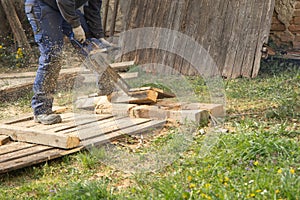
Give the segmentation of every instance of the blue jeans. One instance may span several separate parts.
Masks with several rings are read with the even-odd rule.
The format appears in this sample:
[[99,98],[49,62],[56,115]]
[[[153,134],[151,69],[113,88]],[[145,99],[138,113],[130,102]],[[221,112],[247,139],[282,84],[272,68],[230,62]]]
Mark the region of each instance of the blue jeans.
[[[63,44],[63,39],[64,35],[69,36],[72,32],[72,28],[63,18],[59,11],[54,9],[40,0],[26,0],[25,5],[25,9],[27,17],[32,27],[34,33],[34,37],[39,47],[40,55],[38,68],[34,82],[33,89],[34,95],[33,95],[31,104],[33,109],[34,115],[47,114],[52,113],[53,95],[56,89],[57,81],[61,67],[60,60]],[[81,21],[84,30],[88,32],[86,23],[82,14]]]

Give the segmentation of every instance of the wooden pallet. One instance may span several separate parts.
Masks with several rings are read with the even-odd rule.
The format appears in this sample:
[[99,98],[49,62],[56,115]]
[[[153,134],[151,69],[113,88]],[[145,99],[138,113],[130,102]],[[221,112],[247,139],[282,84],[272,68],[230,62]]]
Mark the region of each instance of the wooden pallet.
[[0,146],[0,174],[4,173],[25,167],[44,162],[70,154],[77,152],[84,148],[83,146],[68,150],[42,145],[28,143],[22,142],[11,142],[5,145]]
[[17,119],[9,120],[0,125],[0,133],[10,136],[15,141],[19,141],[45,145],[55,147],[66,149],[74,148],[80,146],[81,141],[84,141],[84,145],[89,145],[93,143],[100,143],[104,140],[115,138],[116,135],[130,134],[150,128],[164,123],[164,121],[154,121],[150,119],[142,119],[126,117],[115,117],[111,115],[79,114],[75,115],[74,113],[65,113],[61,114],[63,120],[62,123],[51,125],[45,125],[33,122],[33,115],[28,115]]
[[61,114],[63,119],[63,123],[48,126],[32,122],[33,117],[30,115],[19,117],[16,119],[4,121],[0,126],[0,134],[9,135],[12,141],[0,146],[0,173],[4,173],[13,170],[28,166],[56,158],[79,151],[92,145],[94,146],[102,144],[130,134],[139,134],[157,127],[161,127],[165,124],[165,120],[137,119],[126,117],[115,117],[111,115],[99,115],[89,114],[74,115],[74,113],[65,113]]

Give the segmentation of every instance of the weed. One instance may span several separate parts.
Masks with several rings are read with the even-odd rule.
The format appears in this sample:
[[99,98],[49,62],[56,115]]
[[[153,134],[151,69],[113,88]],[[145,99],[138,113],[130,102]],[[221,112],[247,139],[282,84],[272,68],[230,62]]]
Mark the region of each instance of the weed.
[[102,200],[100,199],[106,200],[115,199],[115,195],[111,194],[109,190],[107,188],[107,183],[100,181],[91,182],[85,181],[81,181],[76,183],[72,183],[66,190],[66,188],[55,191],[53,192],[55,193],[52,199],[62,200],[64,199],[85,200]]

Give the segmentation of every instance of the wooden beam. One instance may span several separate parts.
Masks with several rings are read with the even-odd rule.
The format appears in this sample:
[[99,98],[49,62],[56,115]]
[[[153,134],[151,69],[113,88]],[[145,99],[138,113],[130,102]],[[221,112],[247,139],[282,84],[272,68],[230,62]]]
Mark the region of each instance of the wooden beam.
[[125,62],[113,63],[109,65],[114,69],[118,71],[126,71],[128,70],[130,66],[134,66],[135,65],[135,61],[123,61]]
[[114,103],[122,103],[141,104],[148,104],[155,103],[157,100],[158,94],[156,91],[150,90],[142,90],[144,91],[139,91],[129,92],[129,96],[123,94],[117,93],[113,93],[112,96],[111,101]]
[[168,118],[172,120],[178,121],[179,123],[184,124],[191,122],[198,124],[199,124],[202,122],[208,121],[209,117],[209,113],[207,111],[201,110],[181,110],[179,111],[169,111],[169,115]]
[[5,125],[0,125],[0,130],[2,134],[8,135],[15,141],[19,141],[28,142],[32,143],[39,144],[67,149],[73,148],[78,146],[80,142],[78,137],[76,136],[62,135],[63,134],[48,133],[42,132],[28,128],[19,127],[11,125],[7,125],[3,124]]
[[131,117],[142,118],[156,119],[160,120],[167,119],[168,117],[168,113],[169,111],[161,109],[156,106],[140,105],[135,107],[130,111],[130,115]]
[[183,103],[181,107],[182,107],[183,110],[205,110],[209,112],[212,116],[217,117],[223,117],[225,116],[225,112],[224,107],[222,104],[216,104],[198,103]]

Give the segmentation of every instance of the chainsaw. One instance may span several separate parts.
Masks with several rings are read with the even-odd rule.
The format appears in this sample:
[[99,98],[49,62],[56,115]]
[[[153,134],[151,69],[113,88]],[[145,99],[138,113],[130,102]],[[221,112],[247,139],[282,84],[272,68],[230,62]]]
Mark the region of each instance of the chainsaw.
[[81,43],[73,37],[71,35],[70,39],[71,43],[76,50],[87,59],[88,63],[86,66],[89,69],[95,72],[99,75],[100,75],[105,71],[107,72],[113,82],[124,92],[129,96],[130,87],[129,86],[123,78],[109,65],[108,56],[118,49],[117,47],[107,47],[99,42],[98,40],[94,38],[88,39],[83,43]]

